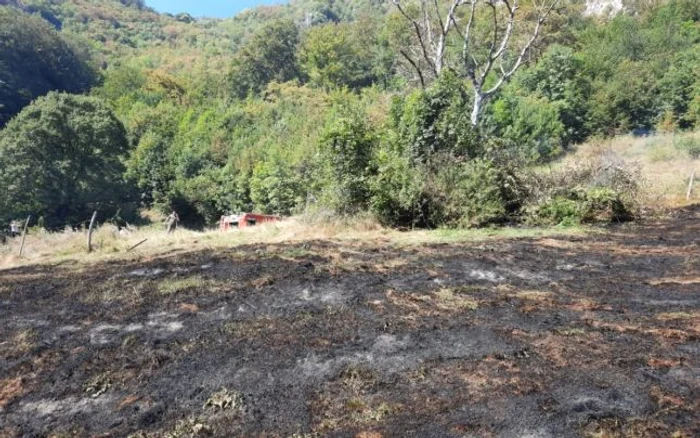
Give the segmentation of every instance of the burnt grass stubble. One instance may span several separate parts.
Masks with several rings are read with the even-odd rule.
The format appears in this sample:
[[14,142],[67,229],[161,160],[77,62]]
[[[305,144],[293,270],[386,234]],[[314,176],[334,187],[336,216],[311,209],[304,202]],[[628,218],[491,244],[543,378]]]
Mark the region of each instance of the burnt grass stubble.
[[[700,436],[700,262],[698,255],[700,208],[688,208],[667,219],[582,237],[501,239],[472,243],[397,246],[381,241],[349,242],[317,241],[295,244],[257,245],[82,267],[76,265],[32,266],[0,271],[0,436],[292,436],[493,436],[567,437],[599,433],[640,436]],[[210,399],[223,390],[236,395],[235,402],[219,406]]]

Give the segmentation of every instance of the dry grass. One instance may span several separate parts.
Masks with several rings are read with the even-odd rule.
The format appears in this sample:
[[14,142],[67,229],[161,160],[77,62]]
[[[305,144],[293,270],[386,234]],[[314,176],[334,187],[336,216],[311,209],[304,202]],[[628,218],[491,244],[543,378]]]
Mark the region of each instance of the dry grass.
[[[43,230],[33,229],[28,233],[22,259],[18,257],[20,238],[11,239],[7,246],[0,246],[0,270],[24,265],[41,264],[53,264],[71,261],[86,265],[105,261],[141,259],[164,254],[173,255],[198,250],[213,250],[230,248],[250,244],[265,244],[294,243],[318,240],[353,241],[375,241],[395,245],[419,245],[427,243],[450,243],[487,240],[493,238],[521,237],[567,236],[584,234],[591,231],[577,228],[566,229],[552,228],[510,228],[467,230],[426,230],[403,232],[384,228],[370,218],[341,218],[297,217],[274,223],[264,224],[246,229],[222,232],[217,229],[201,231],[194,231],[181,228],[168,235],[162,227],[153,226],[136,229],[126,235],[120,235],[110,224],[99,228],[93,234],[93,253],[88,254],[86,250],[86,230],[67,230],[60,233],[49,233]],[[147,241],[131,252],[126,251],[143,240]]]
[[173,295],[189,289],[198,289],[203,290],[211,286],[211,282],[198,275],[180,278],[172,278],[160,280],[158,283],[158,292],[164,295]]
[[451,310],[455,309],[460,310],[475,310],[479,307],[479,303],[475,300],[468,296],[463,294],[463,290],[452,288],[442,288],[434,293],[434,295],[438,308],[442,310]]
[[700,310],[695,312],[670,312],[662,313],[657,315],[657,319],[664,321],[673,321],[695,319],[700,319]]
[[644,179],[645,184],[642,202],[647,205],[656,206],[660,205],[670,207],[686,205],[690,202],[697,202],[700,197],[700,188],[695,189],[693,198],[689,201],[685,199],[689,178],[693,171],[700,171],[700,159],[693,159],[685,152],[677,148],[675,144],[684,139],[694,139],[700,142],[700,131],[686,134],[663,134],[647,137],[622,136],[613,139],[593,140],[585,144],[578,146],[576,151],[562,159],[558,165],[567,165],[581,161],[603,157],[609,160],[619,160],[627,166],[633,166],[639,168]]
[[29,353],[34,348],[36,341],[36,333],[31,329],[29,330],[24,330],[17,332],[12,335],[5,341],[0,343],[0,348],[10,357],[17,357]]

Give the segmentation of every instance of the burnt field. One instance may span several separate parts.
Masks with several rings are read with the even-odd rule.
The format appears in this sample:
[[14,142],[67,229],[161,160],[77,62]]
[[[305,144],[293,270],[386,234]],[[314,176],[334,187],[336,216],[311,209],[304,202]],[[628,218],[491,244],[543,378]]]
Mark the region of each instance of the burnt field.
[[0,436],[126,436],[143,437],[236,436],[442,437],[699,436],[700,428],[700,208],[683,210],[661,221],[577,237],[519,238],[445,244],[400,244],[390,241],[323,241],[238,247],[223,251],[203,251],[92,265],[29,266],[0,271]]

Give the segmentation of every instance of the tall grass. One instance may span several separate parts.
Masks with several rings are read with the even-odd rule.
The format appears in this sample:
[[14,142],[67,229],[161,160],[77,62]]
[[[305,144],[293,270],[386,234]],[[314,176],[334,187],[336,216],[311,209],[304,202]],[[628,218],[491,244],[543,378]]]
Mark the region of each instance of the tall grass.
[[[224,232],[218,230],[194,231],[181,228],[169,235],[161,226],[153,226],[136,229],[127,234],[119,234],[114,227],[107,225],[98,228],[93,235],[93,252],[88,255],[86,240],[87,232],[83,230],[69,230],[59,233],[50,233],[33,228],[27,236],[23,258],[18,257],[20,238],[11,239],[8,245],[0,246],[0,270],[25,265],[54,264],[72,261],[82,266],[106,261],[146,260],[158,256],[181,254],[193,251],[218,250],[250,244],[270,244],[308,242],[322,240],[372,242],[383,245],[407,246],[434,243],[451,243],[513,237],[541,237],[546,236],[580,234],[587,231],[575,228],[565,230],[558,228],[515,228],[448,230],[426,230],[405,232],[384,228],[370,216],[340,217],[324,214],[313,214],[243,229]],[[147,241],[131,252],[126,251],[143,240]]]
[[[604,158],[618,160],[625,166],[638,168],[644,181],[641,202],[649,207],[672,207],[697,202],[700,198],[696,197],[689,201],[685,199],[689,177],[695,171],[700,172],[700,160],[695,152],[696,145],[700,145],[700,132],[677,134],[661,134],[644,137],[623,136],[610,139],[597,139],[577,147],[575,152],[564,157],[556,166],[568,165],[585,160]],[[698,189],[695,196],[700,196],[700,189]]]

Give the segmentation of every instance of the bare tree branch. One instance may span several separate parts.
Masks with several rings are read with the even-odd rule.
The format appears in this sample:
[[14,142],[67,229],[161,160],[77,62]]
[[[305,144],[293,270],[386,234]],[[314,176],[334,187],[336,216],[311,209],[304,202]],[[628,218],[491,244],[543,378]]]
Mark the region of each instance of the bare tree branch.
[[[478,63],[473,55],[470,55],[469,45],[470,41],[472,27],[476,13],[477,0],[471,0],[470,16],[464,31],[463,38],[464,41],[462,58],[464,63],[467,67],[467,72],[474,82],[475,79],[475,69],[478,68]],[[470,58],[473,63],[470,68]]]
[[408,61],[415,70],[419,78],[420,83],[422,88],[425,88],[425,80],[422,72],[418,65],[414,62],[412,58],[403,50],[400,50],[400,54]]
[[[411,24],[420,48],[420,55],[431,69],[430,74],[437,78],[445,68],[460,70],[451,65],[447,48],[451,32],[456,33],[463,41],[461,60],[463,74],[471,81],[474,91],[472,124],[476,126],[484,103],[506,83],[523,64],[530,52],[535,48],[544,24],[551,13],[561,0],[544,0],[544,4],[535,3],[536,24],[523,46],[518,50],[514,61],[510,62],[510,57],[505,54],[509,51],[515,28],[521,26],[518,18],[519,0],[450,0],[450,6],[446,13],[440,11],[441,0],[419,0],[421,18],[415,19],[404,9],[405,0],[391,0],[399,11]],[[489,41],[484,42],[485,56],[480,56],[478,51],[473,49],[473,31],[480,6],[491,9],[490,17],[491,27]],[[422,72],[420,63],[405,50],[401,50],[401,54],[418,73],[422,87],[429,78]],[[461,32],[460,17],[457,12],[463,5],[469,5],[469,16]],[[496,83],[485,91],[483,87],[495,71]],[[502,6],[505,10],[498,10]]]
[[402,15],[413,25],[415,33],[420,45],[422,52],[424,58],[432,68],[434,74],[437,76],[437,72],[435,70],[435,66],[432,61],[428,53],[427,49],[425,45],[423,32],[419,23],[408,14],[401,5],[400,0],[392,0],[394,4]]
[[496,92],[520,67],[525,57],[539,37],[542,26],[546,21],[549,15],[556,5],[558,4],[559,0],[553,0],[551,4],[543,11],[538,8],[538,14],[537,23],[532,35],[526,44],[522,48],[518,56],[510,69],[504,73],[502,73],[496,84],[484,93],[487,97]]

